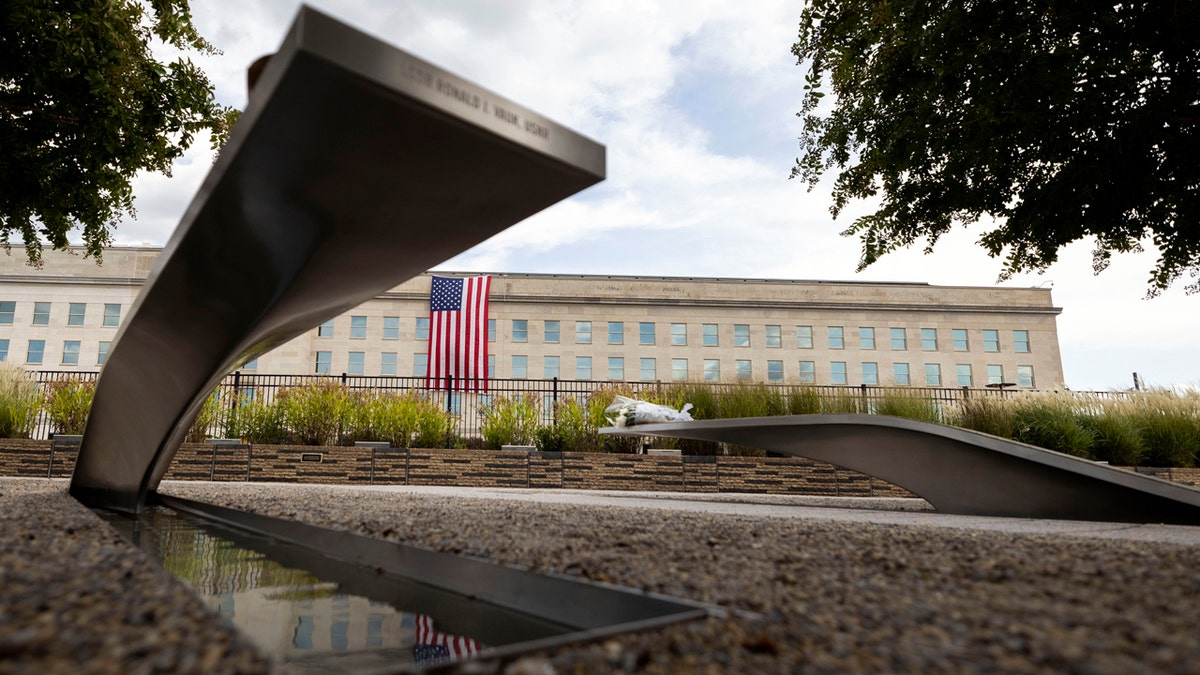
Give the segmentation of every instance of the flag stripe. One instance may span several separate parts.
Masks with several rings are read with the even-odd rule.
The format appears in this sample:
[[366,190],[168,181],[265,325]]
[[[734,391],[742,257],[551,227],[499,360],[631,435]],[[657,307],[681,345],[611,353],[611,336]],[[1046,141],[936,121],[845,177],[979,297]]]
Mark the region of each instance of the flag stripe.
[[489,276],[459,278],[434,276],[431,281],[430,302],[430,337],[427,367],[427,386],[440,389],[467,389],[486,392],[488,300],[491,280]]

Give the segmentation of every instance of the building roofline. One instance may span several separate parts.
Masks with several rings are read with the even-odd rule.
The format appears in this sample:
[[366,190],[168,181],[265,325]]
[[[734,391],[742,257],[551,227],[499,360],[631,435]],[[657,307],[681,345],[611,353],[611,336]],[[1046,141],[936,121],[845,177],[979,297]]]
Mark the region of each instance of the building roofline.
[[719,277],[705,276],[657,276],[635,275],[599,274],[535,273],[474,271],[470,272],[447,270],[429,270],[425,274],[474,276],[489,275],[495,278],[535,278],[558,279],[600,280],[658,281],[718,282],[751,283],[804,284],[835,285],[874,285],[917,286],[928,287],[932,285],[927,282],[843,280],[756,278]]
[[[950,289],[995,289],[1018,290],[1049,290],[1037,286],[997,285],[990,286],[968,285],[935,285],[928,282],[912,281],[885,281],[851,280],[761,278],[750,278],[707,276],[664,276],[642,275],[515,272],[466,271],[434,269],[424,272],[430,274],[465,276],[487,275],[497,278],[526,279],[556,279],[638,281],[729,283],[752,283],[790,285],[817,285],[882,286]],[[163,246],[135,245],[115,245],[104,249],[135,252],[162,252]],[[68,246],[69,250],[82,252],[86,249],[81,246]],[[0,278],[9,277],[1,274]],[[77,282],[80,277],[73,277]]]

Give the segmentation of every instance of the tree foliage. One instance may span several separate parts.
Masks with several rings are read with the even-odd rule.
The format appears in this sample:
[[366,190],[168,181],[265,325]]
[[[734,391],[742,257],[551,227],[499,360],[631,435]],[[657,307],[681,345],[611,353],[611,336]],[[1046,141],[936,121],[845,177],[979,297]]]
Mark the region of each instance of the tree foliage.
[[[111,242],[111,232],[122,216],[133,215],[132,177],[141,169],[170,174],[173,160],[181,156],[201,130],[211,131],[214,149],[223,142],[238,112],[215,103],[211,82],[185,55],[191,52],[210,54],[217,51],[194,30],[187,0],[4,0],[0,5],[0,242],[7,246],[19,236],[32,263],[39,263],[43,240],[55,248],[66,248],[71,229],[79,227],[88,254],[99,258],[102,248]],[[168,45],[183,54],[169,64],[158,61],[150,51],[155,44]]]
[[[1060,248],[1078,239],[1094,239],[1094,269],[1099,274],[1114,254],[1137,251],[1151,241],[1161,254],[1149,280],[1149,295],[1155,295],[1186,274],[1195,280],[1200,268],[1200,2],[1103,3],[1090,0],[984,0],[944,3],[921,0],[808,0],[793,53],[807,67],[800,156],[791,174],[813,185],[835,166],[834,217],[853,199],[879,198],[879,209],[856,220],[843,234],[862,238],[861,270],[889,252],[924,240],[927,253],[954,223],[973,224],[988,216],[995,224],[978,242],[993,257],[1004,256],[1001,279],[1022,271],[1042,271],[1056,260]],[[1192,281],[1186,290],[1200,292],[1200,283]],[[833,93],[832,105],[823,105],[826,92]]]

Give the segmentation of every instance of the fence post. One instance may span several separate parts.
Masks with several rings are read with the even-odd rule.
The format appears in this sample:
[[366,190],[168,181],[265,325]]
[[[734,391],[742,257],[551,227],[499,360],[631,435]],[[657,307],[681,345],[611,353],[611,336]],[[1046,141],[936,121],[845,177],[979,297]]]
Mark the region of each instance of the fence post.
[[963,401],[968,401],[970,398],[970,390],[969,386],[963,386],[962,389],[963,397]]
[[558,388],[559,380],[557,376],[552,379],[552,422],[556,427],[557,423],[557,417],[559,386]]
[[[240,370],[234,372],[233,393],[231,397],[229,408],[230,422],[236,421],[236,408],[240,400]],[[228,435],[228,424],[222,431],[222,436]]]
[[[454,413],[452,408],[454,385],[454,376],[452,375],[447,378],[446,411],[448,415]],[[447,449],[451,448],[451,443],[452,433],[448,428],[443,445]]]
[[863,382],[860,386],[860,395],[862,402],[862,413],[869,413],[870,411],[868,404],[867,384]]

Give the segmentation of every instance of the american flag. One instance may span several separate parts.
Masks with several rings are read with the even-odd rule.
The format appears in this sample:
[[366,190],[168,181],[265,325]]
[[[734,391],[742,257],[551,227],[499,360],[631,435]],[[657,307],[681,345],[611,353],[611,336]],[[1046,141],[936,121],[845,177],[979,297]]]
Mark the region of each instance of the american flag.
[[427,366],[427,386],[438,389],[460,389],[478,391],[487,391],[488,327],[488,299],[491,276],[461,278],[433,276],[430,295],[430,345]]
[[418,664],[431,665],[465,659],[478,655],[484,647],[481,643],[466,637],[435,632],[433,619],[426,615],[415,615],[415,644],[413,648],[414,659]]

